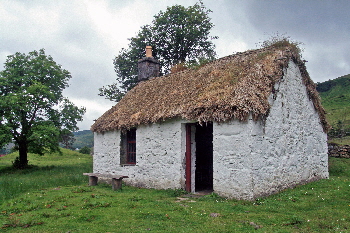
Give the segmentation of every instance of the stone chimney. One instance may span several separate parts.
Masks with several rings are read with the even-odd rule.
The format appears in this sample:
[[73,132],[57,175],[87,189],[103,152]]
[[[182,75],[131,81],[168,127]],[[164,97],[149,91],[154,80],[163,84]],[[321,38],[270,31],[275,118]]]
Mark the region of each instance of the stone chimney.
[[146,57],[143,58],[138,61],[138,82],[148,80],[149,78],[158,77],[160,74],[160,65],[159,61],[152,56],[152,47],[150,46],[146,46]]

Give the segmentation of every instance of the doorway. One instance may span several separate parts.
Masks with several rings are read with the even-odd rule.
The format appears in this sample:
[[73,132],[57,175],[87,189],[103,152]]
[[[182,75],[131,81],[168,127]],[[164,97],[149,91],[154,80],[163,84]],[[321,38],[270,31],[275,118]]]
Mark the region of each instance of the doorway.
[[186,124],[186,191],[190,192],[207,191],[213,191],[213,123],[206,123],[202,125],[197,123],[195,124]]
[[203,125],[196,124],[195,140],[196,144],[196,153],[195,186],[195,192],[206,190],[213,190],[213,123],[207,123]]

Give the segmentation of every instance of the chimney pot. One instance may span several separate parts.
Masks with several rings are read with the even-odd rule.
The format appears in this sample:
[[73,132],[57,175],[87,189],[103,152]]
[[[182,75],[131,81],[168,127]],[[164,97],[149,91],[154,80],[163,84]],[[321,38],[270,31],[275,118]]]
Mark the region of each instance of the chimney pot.
[[152,46],[146,46],[146,57],[152,57]]

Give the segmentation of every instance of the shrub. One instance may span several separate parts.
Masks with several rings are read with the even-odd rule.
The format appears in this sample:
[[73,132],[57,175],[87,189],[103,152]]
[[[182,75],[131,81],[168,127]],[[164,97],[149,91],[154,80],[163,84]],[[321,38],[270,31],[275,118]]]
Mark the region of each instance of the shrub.
[[90,154],[91,152],[91,148],[90,148],[86,146],[82,147],[79,151],[80,153],[85,154]]

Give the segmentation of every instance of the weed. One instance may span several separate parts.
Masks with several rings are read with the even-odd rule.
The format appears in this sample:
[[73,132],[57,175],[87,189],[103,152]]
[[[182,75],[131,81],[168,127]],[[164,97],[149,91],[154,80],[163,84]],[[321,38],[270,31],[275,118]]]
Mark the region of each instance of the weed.
[[135,202],[137,202],[143,199],[142,197],[138,196],[134,196],[130,198],[129,197],[128,201]]
[[110,207],[111,205],[110,203],[102,201],[103,202],[95,202],[87,203],[83,206],[80,208],[85,209],[91,209],[89,210],[101,207]]
[[283,224],[284,226],[293,225],[299,225],[303,223],[304,222],[303,219],[296,216],[293,216],[288,222]]
[[92,192],[92,189],[89,187],[78,187],[75,189],[71,191],[74,193],[81,193],[88,192]]
[[265,203],[265,200],[260,198],[260,200],[258,197],[258,200],[257,198],[253,204],[254,205],[261,205]]
[[41,216],[45,217],[43,218],[48,218],[52,217],[52,215],[48,213],[42,213]]
[[217,194],[213,192],[210,194],[206,195],[199,199],[202,200],[212,200],[216,202],[223,202],[227,200],[226,198],[222,197]]
[[1,229],[18,228],[18,227],[23,228],[28,228],[35,225],[41,225],[44,223],[42,222],[38,222],[31,220],[27,222],[23,222],[16,216],[10,216],[7,221],[7,222],[2,225]]
[[96,215],[86,215],[78,217],[78,221],[85,222],[90,222],[94,221],[97,217]]

